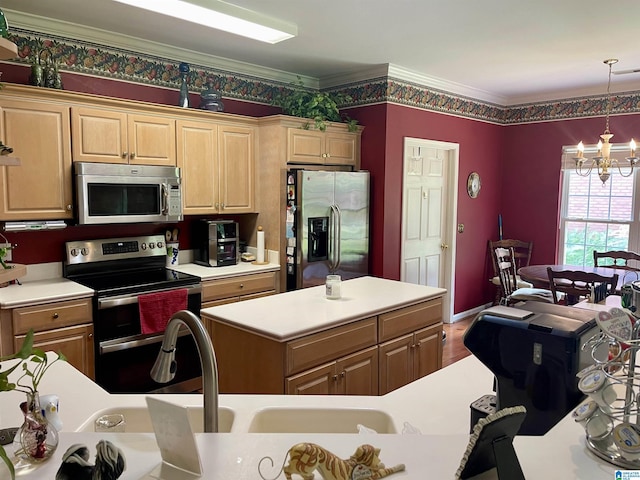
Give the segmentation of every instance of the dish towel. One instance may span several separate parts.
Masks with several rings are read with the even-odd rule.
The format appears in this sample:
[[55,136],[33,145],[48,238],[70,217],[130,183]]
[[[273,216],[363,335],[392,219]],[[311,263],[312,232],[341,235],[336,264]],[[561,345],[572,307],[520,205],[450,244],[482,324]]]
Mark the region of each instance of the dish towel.
[[142,334],[148,334],[162,332],[164,331],[168,322],[174,313],[187,308],[187,289],[172,290],[141,295],[138,298],[140,321]]

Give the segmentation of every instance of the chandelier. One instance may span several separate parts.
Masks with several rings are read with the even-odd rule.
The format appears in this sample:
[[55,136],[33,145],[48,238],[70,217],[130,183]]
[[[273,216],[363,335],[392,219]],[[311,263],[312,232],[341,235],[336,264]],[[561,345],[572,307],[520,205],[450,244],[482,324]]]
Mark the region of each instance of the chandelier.
[[612,166],[616,166],[621,176],[626,177],[630,176],[633,172],[634,167],[638,161],[638,157],[635,156],[636,148],[636,144],[632,138],[629,144],[630,152],[630,156],[625,158],[629,163],[629,170],[625,175],[622,171],[617,159],[611,157],[611,145],[609,141],[614,135],[610,133],[609,126],[609,118],[611,106],[610,89],[612,69],[612,65],[617,63],[619,59],[608,59],[602,62],[609,66],[609,72],[607,90],[606,121],[604,133],[600,135],[601,140],[597,143],[597,155],[591,159],[589,166],[585,170],[585,164],[588,160],[584,158],[584,145],[581,140],[577,146],[577,154],[574,158],[576,166],[576,174],[587,177],[596,166],[599,177],[604,185],[611,175]]

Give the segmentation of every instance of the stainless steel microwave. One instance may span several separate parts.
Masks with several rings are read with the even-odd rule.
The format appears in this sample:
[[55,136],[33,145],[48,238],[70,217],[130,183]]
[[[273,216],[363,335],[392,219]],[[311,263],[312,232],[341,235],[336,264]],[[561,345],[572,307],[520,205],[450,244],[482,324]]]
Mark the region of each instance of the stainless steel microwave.
[[180,169],[175,167],[115,164],[84,162],[76,162],[74,166],[77,220],[79,224],[99,224],[157,222],[174,222],[183,220]]

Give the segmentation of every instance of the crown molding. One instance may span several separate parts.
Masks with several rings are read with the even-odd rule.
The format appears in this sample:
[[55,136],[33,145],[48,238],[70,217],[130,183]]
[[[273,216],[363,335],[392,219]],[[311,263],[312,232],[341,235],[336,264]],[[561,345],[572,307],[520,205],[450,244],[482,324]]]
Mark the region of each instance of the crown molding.
[[11,18],[11,27],[66,38],[71,38],[103,46],[135,52],[143,52],[147,55],[205,66],[216,70],[258,78],[273,82],[286,83],[298,82],[298,76],[307,87],[318,88],[319,84],[318,79],[280,70],[261,67],[256,65],[176,47],[139,38],[84,26],[56,19],[42,17],[12,10],[4,9],[5,13]]
[[370,80],[377,78],[392,78],[404,82],[410,83],[450,94],[457,95],[482,102],[486,102],[498,106],[504,106],[506,102],[506,97],[493,94],[489,92],[435,77],[425,75],[406,68],[391,64],[381,64],[367,69],[320,78],[320,89],[332,88]]

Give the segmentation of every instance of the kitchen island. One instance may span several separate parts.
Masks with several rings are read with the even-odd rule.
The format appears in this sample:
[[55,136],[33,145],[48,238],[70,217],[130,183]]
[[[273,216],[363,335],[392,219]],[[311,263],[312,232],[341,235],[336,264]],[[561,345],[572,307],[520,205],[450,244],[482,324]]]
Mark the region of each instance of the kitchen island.
[[331,394],[370,395],[384,394],[440,369],[442,364],[442,296],[447,292],[443,289],[366,276],[342,282],[340,299],[326,298],[324,285],[241,302],[202,309],[201,316],[212,338],[219,363],[220,390],[224,393],[311,394]]
[[[288,448],[299,442],[316,442],[343,458],[352,454],[359,444],[369,443],[381,448],[380,458],[388,465],[406,464],[406,471],[389,477],[393,479],[453,479],[469,439],[470,404],[482,395],[491,392],[492,374],[475,357],[471,356],[383,396],[220,395],[220,407],[233,411],[233,422],[228,433],[211,434],[197,433],[196,438],[206,479],[258,479],[257,466],[262,456],[271,456],[277,466],[264,472],[269,479],[275,476]],[[108,439],[124,451],[128,467],[120,479],[137,480],[157,466],[161,460],[153,433],[92,433],[93,418],[105,410],[116,411],[120,408],[145,406],[145,395],[116,395],[107,393],[67,363],[57,363],[46,375],[41,385],[42,394],[57,393],[60,398],[60,416],[63,423],[59,446],[52,458],[29,473],[18,477],[30,480],[53,479],[65,450],[75,443],[85,443],[90,450],[92,463],[95,453],[95,446],[99,439]],[[585,445],[584,429],[567,416],[545,435],[538,437],[516,437],[514,446],[527,480],[546,480],[556,478],[578,478],[582,480],[604,480],[614,478],[614,467],[590,454]],[[333,410],[367,409],[387,413],[397,434],[358,434],[355,424],[349,426],[354,433],[313,433],[318,423],[309,418],[309,430],[301,424],[299,433],[249,433],[255,416],[270,410],[307,409],[325,412],[330,417]],[[14,392],[2,392],[0,396],[0,428],[20,425],[22,416],[18,407],[25,395]],[[153,395],[180,405],[198,409],[202,404],[202,396],[193,394]],[[8,471],[0,461],[0,480],[9,479]],[[497,479],[496,470],[480,475],[481,479]],[[409,426],[413,427],[413,433],[401,434]]]

